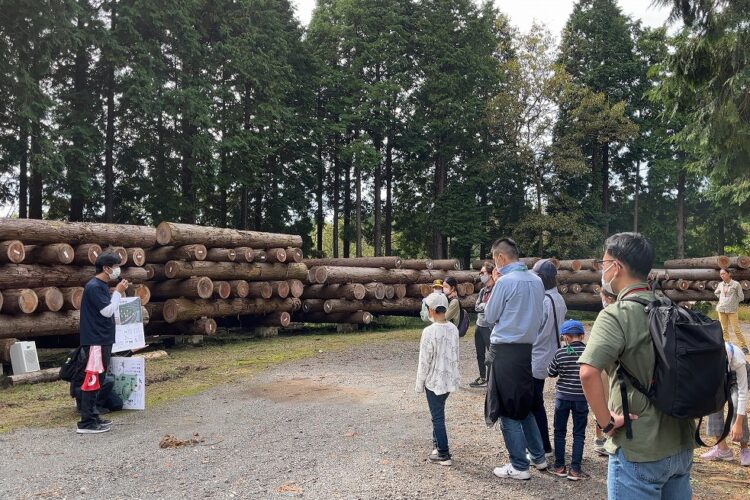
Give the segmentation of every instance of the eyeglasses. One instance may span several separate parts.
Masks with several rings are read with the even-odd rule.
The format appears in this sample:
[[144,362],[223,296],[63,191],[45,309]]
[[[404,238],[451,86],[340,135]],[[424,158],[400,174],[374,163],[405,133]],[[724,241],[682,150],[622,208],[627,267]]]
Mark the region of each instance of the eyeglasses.
[[616,262],[617,259],[601,259],[597,260],[594,260],[595,265],[596,264],[601,265],[608,262]]
[[491,274],[485,271],[482,271],[478,274],[482,275],[486,275]]

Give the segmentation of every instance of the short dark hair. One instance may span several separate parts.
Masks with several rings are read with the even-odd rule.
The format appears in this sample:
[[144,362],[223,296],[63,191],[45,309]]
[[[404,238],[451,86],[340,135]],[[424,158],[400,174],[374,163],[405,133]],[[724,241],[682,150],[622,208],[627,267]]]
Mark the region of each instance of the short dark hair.
[[549,290],[557,287],[558,283],[556,275],[551,275],[543,274],[538,276],[542,279],[542,282],[545,290]]
[[721,267],[720,272],[723,271],[730,275],[730,276],[732,275],[731,271],[727,268],[722,268]]
[[443,314],[447,312],[447,308],[446,307],[441,305],[442,306],[437,306],[434,310],[435,313],[439,314]]
[[503,237],[495,241],[492,246],[492,254],[499,253],[505,254],[509,257],[514,259],[518,259],[519,255],[518,247],[515,241],[511,238],[507,237]]
[[117,265],[121,263],[121,258],[117,253],[110,251],[105,251],[96,258],[95,264],[97,273],[103,272],[103,267],[111,267]]
[[489,261],[485,261],[481,266],[487,270],[487,272],[492,273],[492,272],[495,268],[495,264],[493,262]]
[[604,251],[614,258],[622,262],[632,276],[641,279],[646,279],[653,266],[654,260],[654,252],[653,247],[649,241],[640,233],[628,232],[622,232],[610,236],[605,242],[604,247]]
[[456,289],[458,285],[457,279],[449,275],[442,283],[447,284],[452,287],[450,288]]

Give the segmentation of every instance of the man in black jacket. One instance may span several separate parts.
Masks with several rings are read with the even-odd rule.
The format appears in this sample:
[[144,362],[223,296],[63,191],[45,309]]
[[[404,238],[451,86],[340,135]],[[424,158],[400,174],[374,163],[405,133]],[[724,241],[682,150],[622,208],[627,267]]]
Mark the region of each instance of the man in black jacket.
[[[118,283],[114,292],[110,295],[108,282],[119,279],[120,273],[120,257],[112,252],[105,252],[98,257],[95,264],[97,273],[85,286],[80,311],[80,341],[88,358],[92,346],[101,346],[101,352],[102,362],[105,372],[109,364],[112,348],[115,341],[115,315],[120,304],[120,300],[128,285],[127,281],[123,280]],[[82,391],[81,398],[81,420],[77,426],[77,434],[92,434],[110,431],[111,421],[101,419],[96,409],[98,399],[100,394],[100,390]]]

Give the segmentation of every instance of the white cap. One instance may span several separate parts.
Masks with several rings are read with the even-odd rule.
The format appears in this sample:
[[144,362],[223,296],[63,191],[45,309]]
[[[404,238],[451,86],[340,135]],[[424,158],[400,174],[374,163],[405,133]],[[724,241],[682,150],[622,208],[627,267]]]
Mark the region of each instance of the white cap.
[[427,296],[424,300],[429,309],[435,310],[439,307],[443,307],[447,309],[449,305],[448,299],[445,294],[441,293],[437,293],[433,292]]

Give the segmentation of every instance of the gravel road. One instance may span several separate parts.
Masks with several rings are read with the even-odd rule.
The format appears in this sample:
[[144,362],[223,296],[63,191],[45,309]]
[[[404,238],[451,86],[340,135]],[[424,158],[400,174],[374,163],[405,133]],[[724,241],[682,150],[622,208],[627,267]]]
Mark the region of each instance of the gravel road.
[[[589,429],[583,468],[592,478],[576,483],[534,470],[530,482],[496,479],[491,469],[508,461],[499,430],[486,428],[482,415],[484,392],[465,385],[477,375],[472,338],[461,341],[462,389],[447,400],[448,433],[455,464],[448,469],[425,461],[431,450],[431,426],[425,396],[413,393],[418,347],[416,342],[369,343],[343,352],[322,353],[294,364],[282,364],[251,379],[232,381],[202,394],[142,412],[122,412],[111,417],[115,423],[111,432],[100,435],[76,435],[71,428],[27,429],[0,436],[0,498],[14,498],[435,498],[592,499],[605,497],[606,460],[592,454],[593,431]],[[160,439],[168,433],[185,440],[198,433],[201,444],[171,449],[159,449]],[[553,384],[548,383],[548,394],[551,402]]]

